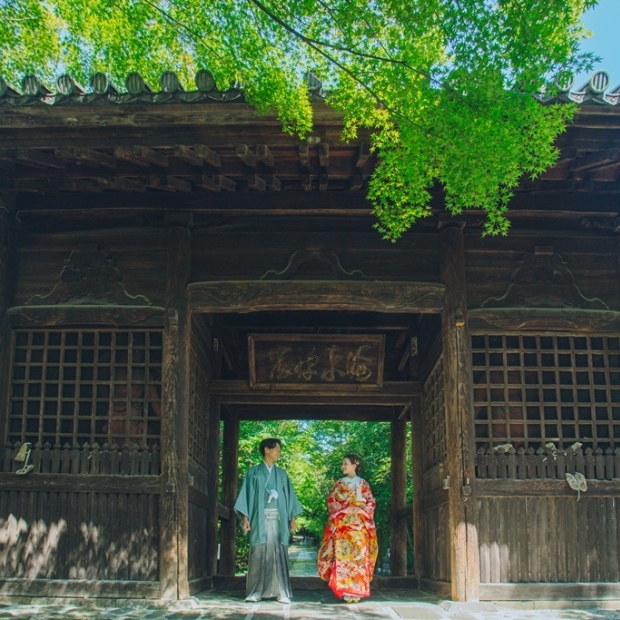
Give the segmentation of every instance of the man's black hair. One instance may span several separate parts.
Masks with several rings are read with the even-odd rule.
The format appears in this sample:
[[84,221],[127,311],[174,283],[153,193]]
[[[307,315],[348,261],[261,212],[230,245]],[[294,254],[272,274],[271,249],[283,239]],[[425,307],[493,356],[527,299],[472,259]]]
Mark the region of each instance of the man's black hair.
[[280,439],[276,438],[266,438],[261,441],[259,448],[261,455],[264,456],[266,448],[273,449],[278,445],[281,447],[282,443]]

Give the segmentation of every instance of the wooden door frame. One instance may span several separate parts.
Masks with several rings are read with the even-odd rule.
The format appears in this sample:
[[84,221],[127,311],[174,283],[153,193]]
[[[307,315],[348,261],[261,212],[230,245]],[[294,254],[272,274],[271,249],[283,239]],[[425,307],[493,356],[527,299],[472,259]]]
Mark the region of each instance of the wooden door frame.
[[[439,314],[443,311],[445,288],[442,284],[422,282],[408,282],[333,280],[307,281],[303,280],[261,281],[236,281],[193,282],[187,286],[188,305],[190,313],[242,313],[264,311],[286,311],[303,310],[332,311],[337,310],[394,313]],[[253,389],[238,382],[215,381],[211,388],[221,402],[248,402],[252,397],[258,401],[278,399],[277,394]],[[345,387],[341,394],[332,391],[331,398],[345,401],[355,398],[371,399],[379,397],[388,401],[410,407],[413,393],[419,394],[419,386],[413,387],[410,394],[391,393],[390,386],[384,386],[383,395],[366,395],[352,394]],[[236,494],[236,480],[231,480],[230,472],[234,469],[232,463],[224,462],[223,466],[228,482],[225,494],[229,499]],[[392,444],[400,446],[403,458],[405,433],[400,432],[395,440],[394,424],[402,426],[406,421],[402,418],[392,422]],[[289,388],[286,396],[287,400],[297,397],[302,400],[307,399],[307,394],[296,394]],[[406,568],[406,554],[398,563],[398,574],[405,574]],[[406,532],[395,523],[392,532],[405,540]],[[397,493],[399,513],[403,511],[404,493]],[[399,469],[399,481],[405,483],[404,461]],[[231,554],[231,541],[225,541],[226,556]],[[231,557],[226,557],[226,572],[230,574]],[[229,488],[235,483],[235,489]]]

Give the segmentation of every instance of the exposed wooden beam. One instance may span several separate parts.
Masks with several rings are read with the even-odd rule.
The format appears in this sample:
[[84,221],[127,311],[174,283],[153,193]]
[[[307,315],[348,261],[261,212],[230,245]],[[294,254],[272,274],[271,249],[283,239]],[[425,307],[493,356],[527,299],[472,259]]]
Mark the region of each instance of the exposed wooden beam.
[[411,410],[411,405],[410,403],[406,405],[405,405],[398,415],[398,419],[400,420],[407,417]]
[[236,147],[236,154],[247,166],[251,167],[255,167],[257,163],[257,159],[256,156],[249,147],[245,144],[238,144]]
[[398,366],[398,371],[401,372],[404,368],[406,364],[410,357],[410,347],[406,347],[404,350]]
[[198,156],[202,158],[204,162],[214,167],[219,169],[221,166],[221,159],[220,155],[211,149],[207,146],[202,144],[195,144],[194,147],[194,151]]
[[112,169],[117,168],[117,161],[116,157],[91,149],[83,147],[59,147],[55,149],[56,157],[77,163],[95,167],[101,166]]
[[349,183],[349,191],[357,191],[362,188],[364,180],[362,175],[353,175]]
[[[393,416],[392,407],[380,406],[347,406],[345,411],[340,407],[299,405],[282,405],[278,406],[270,405],[263,405],[236,407],[234,415],[238,415],[239,420],[246,421],[273,420],[338,420],[361,421],[390,422]],[[222,419],[229,419],[227,413],[223,412]]]
[[257,175],[248,175],[247,179],[247,183],[248,189],[258,191],[265,191],[267,186],[265,180]]
[[[228,330],[229,336],[240,336],[240,330],[249,330],[253,331],[267,329],[271,330],[281,325],[283,320],[287,319],[287,325],[292,328],[312,332],[316,330],[316,313],[299,311],[294,313],[270,313],[263,315],[259,313],[238,314],[220,314],[217,318],[217,329]],[[407,330],[411,329],[414,322],[413,315],[407,314],[391,314],[366,312],[360,313],[348,312],[344,322],[339,313],[323,312],[321,316],[321,328],[344,329],[384,332],[384,331],[408,333]]]
[[164,168],[168,167],[168,157],[146,146],[137,145],[132,148],[136,157],[156,166]]
[[148,187],[155,189],[166,191],[181,192],[188,193],[186,192],[191,192],[192,186],[190,182],[170,175],[163,176],[151,175],[148,182]]
[[300,163],[303,168],[309,168],[309,145],[306,143],[301,143],[298,148],[298,152]]
[[273,175],[268,175],[264,178],[266,179],[267,186],[270,190],[275,191],[281,191],[281,181],[277,176]]
[[336,406],[344,404],[358,405],[403,406],[408,405],[412,397],[421,393],[421,385],[416,382],[407,381],[401,382],[384,382],[382,390],[365,389],[360,391],[360,386],[345,384],[341,385],[309,384],[298,387],[280,388],[275,384],[252,388],[246,380],[214,380],[210,385],[210,393],[219,397],[221,403],[234,404],[266,405],[270,404],[287,405],[327,405]]
[[15,179],[13,182],[13,188],[18,191],[39,193],[40,192],[46,191],[57,188],[58,185],[55,179],[34,178],[36,179]]
[[68,178],[64,180],[64,187],[69,190],[73,191],[86,192],[99,193],[103,191],[103,187],[100,183],[98,178]]
[[196,154],[193,150],[185,145],[179,144],[174,145],[173,153],[175,157],[193,166],[202,167],[203,163],[203,159]]
[[273,167],[274,163],[274,156],[272,152],[267,145],[263,144],[259,144],[256,148],[256,157],[258,161],[262,162],[265,166],[269,167]]
[[236,191],[236,182],[228,177],[221,175],[215,175],[211,176],[207,175],[200,175],[195,181],[196,185],[209,190],[218,192],[222,190],[229,191]]
[[560,154],[558,159],[553,166],[556,167],[571,161],[575,160],[577,157],[577,148],[574,146],[565,147],[560,150]]
[[570,170],[574,172],[585,170],[600,169],[613,166],[620,165],[620,148],[611,148],[601,151],[592,153],[578,158],[570,164]]
[[319,162],[321,167],[327,167],[329,164],[329,159],[330,149],[329,144],[322,142],[319,145]]
[[[142,157],[140,157],[136,151],[140,147],[116,146],[113,150],[114,155],[117,159],[131,163],[144,168],[149,168],[152,162],[151,162]],[[167,166],[167,157],[165,161]]]
[[65,162],[57,158],[53,155],[39,150],[26,148],[17,148],[16,157],[20,163],[37,167],[64,169],[66,166]]
[[358,156],[356,161],[355,168],[361,168],[366,163],[369,158],[371,154],[370,145],[369,143],[362,143],[359,148]]
[[141,192],[145,192],[147,188],[145,183],[141,180],[125,177],[101,177],[97,179],[100,185],[106,189],[109,189],[118,191]]

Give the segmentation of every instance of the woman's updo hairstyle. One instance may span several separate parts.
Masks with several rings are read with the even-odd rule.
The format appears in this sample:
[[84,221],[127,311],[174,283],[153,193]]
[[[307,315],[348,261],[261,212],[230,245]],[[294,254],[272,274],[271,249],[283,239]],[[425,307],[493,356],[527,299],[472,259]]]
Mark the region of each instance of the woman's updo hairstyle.
[[355,469],[356,475],[359,475],[361,469],[360,464],[360,458],[358,455],[354,454],[345,454],[343,458],[344,459],[348,459],[354,466],[355,464]]

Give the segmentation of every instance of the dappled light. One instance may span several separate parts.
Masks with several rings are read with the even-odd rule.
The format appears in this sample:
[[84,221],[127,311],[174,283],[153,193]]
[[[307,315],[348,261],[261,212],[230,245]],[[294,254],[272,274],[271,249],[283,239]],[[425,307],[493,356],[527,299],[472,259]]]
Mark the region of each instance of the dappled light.
[[[0,520],[0,576],[4,578],[15,577],[27,578],[119,580],[158,580],[158,524],[154,517],[156,510],[154,504],[149,508],[145,498],[134,499],[120,494],[90,494],[88,501],[85,494],[51,493],[47,494],[25,493],[33,505],[25,508],[20,518],[13,511]],[[66,509],[66,517],[50,518],[50,514],[58,513],[63,504]],[[95,513],[87,520],[80,519],[80,515],[88,508]],[[29,518],[28,514],[35,511],[35,506],[45,515]],[[157,496],[149,501],[156,503]],[[41,506],[36,500],[38,494]],[[141,510],[137,510],[139,501]]]

